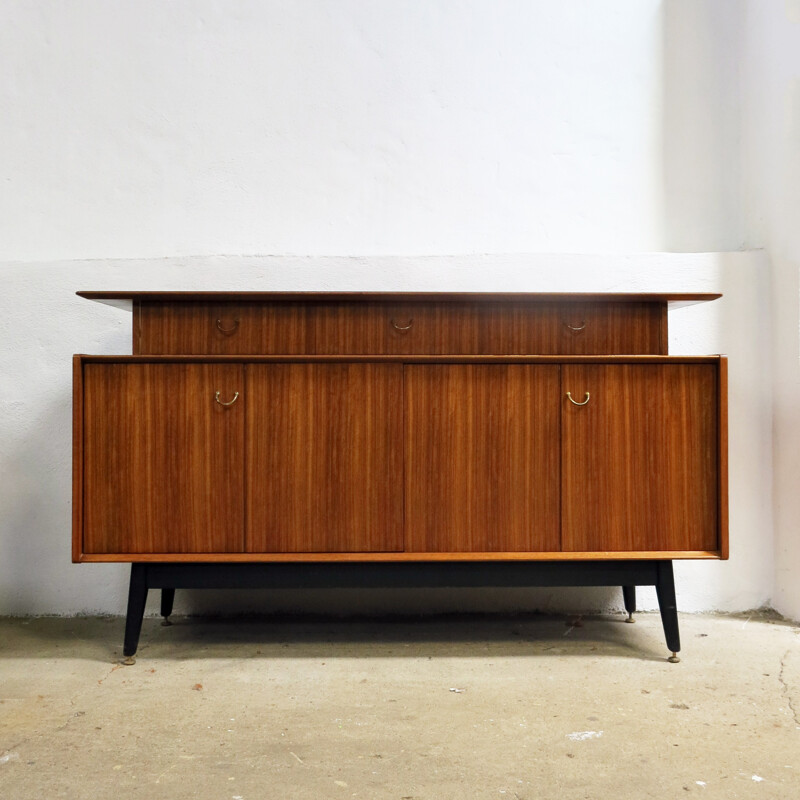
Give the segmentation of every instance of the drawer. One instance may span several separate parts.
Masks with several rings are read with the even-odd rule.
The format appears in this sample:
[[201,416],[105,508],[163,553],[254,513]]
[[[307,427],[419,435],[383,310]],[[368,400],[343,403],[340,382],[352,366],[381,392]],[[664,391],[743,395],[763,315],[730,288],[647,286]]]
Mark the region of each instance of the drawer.
[[453,304],[425,303],[324,303],[316,305],[311,313],[313,319],[315,351],[319,355],[348,354],[439,354],[476,352],[476,331],[462,322],[463,312]]
[[666,304],[650,303],[533,302],[529,301],[482,302],[394,302],[388,301],[374,302],[162,303],[141,302],[138,311],[135,353],[150,355],[273,355],[282,354],[293,355],[571,355],[666,354]]
[[316,354],[348,354],[469,355],[558,353],[558,309],[551,304],[509,303],[380,303],[343,306],[335,304],[318,306],[314,313]]
[[666,355],[668,351],[667,330],[667,303],[590,303],[571,302],[559,305],[559,330],[557,355],[622,355],[637,354]]
[[138,336],[134,333],[134,344],[138,341],[137,353],[149,355],[217,355],[304,354],[313,352],[309,336],[307,304],[282,302],[278,303],[141,303],[138,314]]
[[348,354],[521,355],[666,354],[665,330],[666,304],[648,303],[529,302],[429,303],[319,304],[311,313],[308,324],[314,328],[315,354]]

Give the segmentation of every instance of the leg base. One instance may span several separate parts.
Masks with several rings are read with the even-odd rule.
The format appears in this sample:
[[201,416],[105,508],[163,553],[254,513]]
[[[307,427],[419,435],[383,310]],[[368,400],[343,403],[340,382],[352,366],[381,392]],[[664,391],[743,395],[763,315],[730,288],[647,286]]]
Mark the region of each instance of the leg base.
[[625,611],[628,613],[628,618],[624,621],[627,623],[634,623],[633,615],[636,610],[636,585],[625,585],[622,587]]
[[168,627],[173,625],[173,624],[169,618],[170,617],[164,617],[164,618],[161,623],[162,628],[163,627]]
[[657,561],[656,566],[656,590],[664,632],[668,649],[673,654],[673,658],[677,658],[677,653],[681,650],[672,561]]
[[131,666],[135,665],[136,661],[135,656],[128,656],[121,659],[120,663],[125,666]]
[[681,660],[679,656],[678,656],[676,652],[673,652],[671,656],[667,659],[668,662],[673,663],[679,663]]
[[148,591],[147,564],[132,563],[131,572],[123,649],[123,656],[127,659],[132,659],[136,653],[142,626],[143,617]]
[[[170,626],[175,589],[261,588],[267,586],[278,588],[344,588],[358,586],[365,588],[403,587],[408,589],[453,587],[468,588],[495,586],[523,587],[596,586],[622,586],[628,624],[634,622],[636,586],[655,586],[671,663],[677,663],[680,645],[672,560],[600,560],[567,562],[494,562],[346,563],[295,564],[291,563],[187,563],[153,562],[132,564],[123,652],[127,665],[134,664],[148,589],[161,589],[161,613],[164,626]],[[582,622],[580,614],[566,624],[571,628],[581,627]]]

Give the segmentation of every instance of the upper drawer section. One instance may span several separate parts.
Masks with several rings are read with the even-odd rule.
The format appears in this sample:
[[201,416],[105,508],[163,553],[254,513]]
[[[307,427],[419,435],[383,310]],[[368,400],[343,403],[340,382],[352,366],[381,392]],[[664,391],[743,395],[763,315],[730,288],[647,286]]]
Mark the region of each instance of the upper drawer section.
[[666,304],[653,302],[401,302],[162,303],[142,301],[138,311],[138,353],[152,355],[201,354],[255,355],[259,354],[360,355],[408,354],[455,355],[543,355],[666,354]]

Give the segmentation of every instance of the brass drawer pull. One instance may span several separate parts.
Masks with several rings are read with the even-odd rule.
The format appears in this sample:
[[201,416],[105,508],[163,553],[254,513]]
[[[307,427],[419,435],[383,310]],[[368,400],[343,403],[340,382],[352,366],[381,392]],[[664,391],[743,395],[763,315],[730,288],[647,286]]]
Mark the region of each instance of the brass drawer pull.
[[574,332],[580,332],[586,328],[586,324],[585,320],[578,326],[573,326],[566,322],[564,322],[565,327]]
[[231,406],[235,403],[239,396],[239,391],[235,392],[232,400],[228,402],[225,402],[220,399],[220,391],[216,391],[215,395],[215,399],[217,403],[221,405],[226,407]]
[[569,390],[566,394],[567,398],[576,406],[584,406],[589,402],[590,398],[590,393],[585,391],[585,398],[583,402],[578,402],[573,399]]
[[223,328],[221,319],[216,319],[216,326],[219,331],[224,334],[230,334],[234,332],[239,328],[240,321],[237,317],[233,322],[233,326],[230,328]]
[[397,331],[404,332],[410,330],[414,322],[413,318],[409,320],[407,325],[403,326],[397,324],[393,317],[390,321],[392,325]]

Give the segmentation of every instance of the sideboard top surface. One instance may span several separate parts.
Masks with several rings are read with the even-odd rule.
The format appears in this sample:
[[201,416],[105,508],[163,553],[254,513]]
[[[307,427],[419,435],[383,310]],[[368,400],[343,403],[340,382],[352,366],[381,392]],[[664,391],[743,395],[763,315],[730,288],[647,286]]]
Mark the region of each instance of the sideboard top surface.
[[196,302],[200,303],[217,302],[253,302],[257,303],[298,302],[466,302],[630,302],[636,303],[651,302],[667,303],[674,307],[718,299],[722,295],[718,293],[524,293],[421,292],[301,292],[218,291],[80,291],[76,294],[83,298],[107,303],[131,310],[133,302]]

